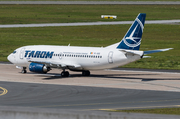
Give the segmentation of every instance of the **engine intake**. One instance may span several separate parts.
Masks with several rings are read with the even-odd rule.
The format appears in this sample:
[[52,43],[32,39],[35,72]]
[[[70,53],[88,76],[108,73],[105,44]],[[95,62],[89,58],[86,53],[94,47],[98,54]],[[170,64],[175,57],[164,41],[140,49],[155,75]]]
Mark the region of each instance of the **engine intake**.
[[29,68],[30,71],[38,73],[48,73],[46,72],[50,71],[50,67],[48,67],[43,64],[34,63],[30,63]]

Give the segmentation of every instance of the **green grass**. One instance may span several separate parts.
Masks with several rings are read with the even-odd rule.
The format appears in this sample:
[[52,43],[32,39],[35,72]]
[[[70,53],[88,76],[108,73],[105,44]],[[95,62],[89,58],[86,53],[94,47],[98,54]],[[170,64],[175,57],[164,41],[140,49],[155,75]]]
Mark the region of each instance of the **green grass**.
[[[0,20],[0,24],[17,24],[38,23],[59,23],[80,22],[84,22],[103,21],[121,21],[134,20],[138,13],[146,13],[147,15],[147,20],[155,20],[176,19],[180,19],[180,5],[0,5],[0,15],[1,13]],[[104,14],[107,15],[117,15],[117,19],[113,20],[101,19],[100,16]]]
[[176,115],[180,115],[180,108],[161,108],[157,109],[143,109],[129,110],[109,110],[111,111],[116,112],[120,112],[135,113],[145,113],[160,114],[169,114]]

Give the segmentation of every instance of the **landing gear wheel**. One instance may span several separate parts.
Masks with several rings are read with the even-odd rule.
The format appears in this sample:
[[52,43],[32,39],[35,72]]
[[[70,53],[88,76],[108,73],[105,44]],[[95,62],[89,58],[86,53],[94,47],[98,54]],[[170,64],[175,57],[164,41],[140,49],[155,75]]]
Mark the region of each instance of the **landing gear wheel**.
[[23,74],[28,72],[26,70],[22,70],[21,73],[23,73]]
[[63,71],[61,74],[62,77],[68,77],[69,76],[69,72],[67,71]]
[[90,71],[86,70],[88,71],[82,71],[82,75],[85,76],[89,76],[90,75]]
[[27,73],[26,67],[23,67],[23,70],[20,72],[24,74]]

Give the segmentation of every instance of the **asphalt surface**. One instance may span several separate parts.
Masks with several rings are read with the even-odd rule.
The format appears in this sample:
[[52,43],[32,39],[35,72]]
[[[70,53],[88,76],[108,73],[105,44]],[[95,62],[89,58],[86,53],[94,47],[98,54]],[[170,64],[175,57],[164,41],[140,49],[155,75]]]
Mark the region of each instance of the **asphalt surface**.
[[166,106],[170,107],[176,105],[178,105],[180,101],[180,97],[179,92],[152,91],[146,90],[125,89],[93,87],[83,86],[58,85],[42,84],[26,83],[6,82],[0,81],[0,85],[5,88],[8,89],[8,93],[5,95],[0,97],[0,106],[12,106],[31,107],[54,108],[67,109],[82,110],[80,111],[87,110],[94,110],[117,109],[132,109],[160,107],[166,107]]
[[59,69],[54,69],[47,74],[38,74],[29,72],[29,70],[27,74],[21,74],[20,70],[16,69],[14,65],[10,64],[0,64],[0,106],[30,107],[63,109],[67,109],[83,111],[117,109],[129,109],[152,108],[179,107],[180,100],[180,73],[165,72],[147,71],[134,71],[115,70],[92,71],[91,76],[87,77],[83,77],[80,73],[76,72],[70,72],[70,77],[66,78],[61,78]]

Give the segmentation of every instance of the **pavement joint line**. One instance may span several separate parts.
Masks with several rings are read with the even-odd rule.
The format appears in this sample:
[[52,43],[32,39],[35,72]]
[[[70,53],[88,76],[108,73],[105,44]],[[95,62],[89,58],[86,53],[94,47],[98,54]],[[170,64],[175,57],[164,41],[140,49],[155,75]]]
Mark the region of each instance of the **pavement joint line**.
[[128,70],[124,70],[118,69],[120,70],[116,69],[118,70],[109,69],[104,69],[108,71],[108,70],[111,71],[117,71],[130,72],[148,72],[160,74],[168,74],[166,73],[171,74],[180,74],[180,73],[174,72],[163,72],[157,71],[159,72],[151,71],[142,71]]
[[[63,105],[54,105],[40,106],[34,106],[40,108],[55,107],[62,107],[77,106],[82,106],[93,105],[97,105],[112,104],[120,104],[118,103],[127,104],[138,103],[142,103],[149,102],[147,103],[156,102],[164,102],[171,101],[180,100],[180,99],[176,99],[172,100],[164,100],[150,101],[139,101],[125,102],[114,102],[100,103],[96,103],[82,104],[74,104],[70,105],[72,104],[67,105],[69,104]],[[180,107],[180,105],[175,105],[178,106]],[[129,108],[131,108],[130,106]],[[140,108],[142,108],[141,106]]]

